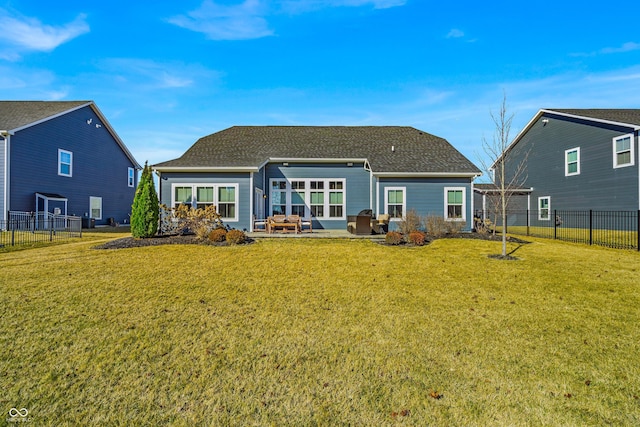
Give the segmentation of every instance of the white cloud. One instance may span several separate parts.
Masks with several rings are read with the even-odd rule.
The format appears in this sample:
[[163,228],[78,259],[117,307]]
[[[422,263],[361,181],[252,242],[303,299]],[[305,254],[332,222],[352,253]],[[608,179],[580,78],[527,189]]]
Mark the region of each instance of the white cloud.
[[197,81],[206,79],[217,78],[219,73],[205,68],[198,65],[194,65],[181,63],[164,63],[145,59],[127,58],[112,58],[99,62],[98,67],[110,73],[118,84],[135,85],[139,89],[167,89],[186,88],[194,86]]
[[600,52],[604,54],[629,52],[631,51],[640,50],[640,45],[639,43],[631,42],[626,42],[628,43],[624,43],[622,46],[615,48],[605,48],[600,51]]
[[600,49],[601,50],[585,53],[571,53],[570,56],[577,57],[592,57],[597,55],[608,54],[624,53],[633,51],[640,50],[640,43],[631,42],[627,42],[618,47],[608,47]]
[[458,29],[454,29],[456,28],[452,29],[451,29],[447,35],[446,38],[460,38],[465,36],[464,32]]
[[406,0],[282,0],[280,3],[280,7],[284,12],[294,14],[309,12],[326,8],[339,7],[354,7],[373,6],[374,9],[386,9],[399,6],[402,6],[406,4]]
[[2,23],[0,27],[0,46],[5,45],[6,47],[0,57],[5,59],[14,61],[20,59],[20,53],[24,51],[36,51],[49,52],[61,45],[91,30],[86,22],[86,16],[83,14],[79,15],[74,21],[62,26],[53,26],[44,24],[35,18],[26,17],[10,14],[6,9],[0,9],[0,19],[2,19]]
[[273,31],[269,27],[263,16],[264,10],[259,0],[246,0],[241,4],[232,6],[220,5],[210,0],[205,0],[199,8],[186,14],[173,17],[168,20],[172,24],[197,32],[205,34],[211,40],[243,40],[260,38],[273,35]]

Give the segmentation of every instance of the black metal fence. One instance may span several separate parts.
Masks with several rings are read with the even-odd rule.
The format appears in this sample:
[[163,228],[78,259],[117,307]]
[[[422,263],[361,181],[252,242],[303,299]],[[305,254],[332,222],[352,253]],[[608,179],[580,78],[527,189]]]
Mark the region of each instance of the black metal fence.
[[[506,225],[508,233],[555,239],[572,242],[616,248],[640,250],[640,211],[598,211],[592,210],[584,211],[548,210],[508,210]],[[486,218],[498,227],[502,225],[502,218],[487,214]]]
[[81,218],[77,217],[61,216],[48,218],[44,218],[35,216],[29,217],[22,217],[10,216],[9,220],[0,220],[0,247],[10,246],[27,245],[43,242],[63,241],[69,239],[77,237],[82,237],[82,223]]

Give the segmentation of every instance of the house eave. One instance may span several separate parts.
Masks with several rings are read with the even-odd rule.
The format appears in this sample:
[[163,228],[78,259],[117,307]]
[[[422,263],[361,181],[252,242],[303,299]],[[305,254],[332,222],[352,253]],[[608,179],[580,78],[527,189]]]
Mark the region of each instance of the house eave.
[[325,163],[323,164],[332,163],[365,163],[369,160],[365,158],[292,158],[276,157],[272,157],[268,159],[268,163],[278,163],[282,162],[295,163]]
[[565,113],[550,109],[542,109],[541,112],[544,113],[548,113],[560,116],[572,118],[577,118],[594,122],[612,125],[626,127],[631,128],[635,131],[640,130],[640,125],[630,123],[618,122],[609,120],[590,117],[573,114]]
[[482,174],[479,172],[373,172],[373,175],[377,177],[400,177],[404,178],[415,177],[440,178],[474,178],[479,176]]
[[169,167],[171,166],[164,167],[152,166],[153,169],[158,172],[192,172],[205,173],[224,172],[222,173],[239,172],[245,173],[254,172],[259,172],[259,168],[251,166],[241,167],[208,167],[204,166],[188,167]]

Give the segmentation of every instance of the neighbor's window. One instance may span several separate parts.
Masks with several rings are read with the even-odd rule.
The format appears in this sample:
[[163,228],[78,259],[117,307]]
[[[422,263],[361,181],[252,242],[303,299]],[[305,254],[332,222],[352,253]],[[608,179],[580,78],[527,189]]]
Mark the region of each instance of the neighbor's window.
[[58,175],[70,177],[72,176],[72,169],[73,153],[69,151],[58,149]]
[[128,170],[128,187],[134,187],[135,185],[135,172],[134,168],[129,167]]
[[615,168],[634,165],[634,138],[632,134],[628,134],[621,137],[613,138],[613,163]]
[[538,219],[541,220],[549,220],[550,216],[550,199],[549,195],[544,197],[539,197],[538,200]]
[[445,188],[445,218],[448,220],[466,220],[466,209],[465,198],[466,192],[464,187],[460,187],[458,188]]
[[98,220],[102,219],[102,199],[101,197],[97,197],[91,196],[90,199],[90,218],[98,219]]
[[406,199],[405,195],[406,189],[405,187],[387,187],[385,193],[385,213],[390,215],[390,219],[402,219],[404,214],[406,210]]
[[565,151],[565,176],[577,175],[580,174],[580,147],[571,149]]

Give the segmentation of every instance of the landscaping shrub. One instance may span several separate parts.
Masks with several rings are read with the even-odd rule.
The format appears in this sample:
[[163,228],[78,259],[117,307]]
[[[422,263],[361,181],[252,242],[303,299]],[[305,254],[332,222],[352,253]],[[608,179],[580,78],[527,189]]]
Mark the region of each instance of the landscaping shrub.
[[399,232],[406,236],[410,235],[410,233],[424,229],[423,228],[423,221],[420,215],[419,216],[415,209],[410,209],[405,215],[403,219],[398,223]]
[[393,245],[398,245],[402,243],[403,241],[403,236],[400,232],[391,231],[386,234],[385,238],[385,242],[388,244]]
[[226,240],[227,234],[227,230],[224,228],[217,228],[209,232],[208,238],[210,241],[215,242],[223,242]]
[[427,234],[433,238],[443,237],[447,235],[458,234],[462,229],[465,223],[457,221],[448,221],[441,216],[435,215],[428,215],[425,220],[426,230]]
[[205,208],[194,209],[187,205],[180,205],[175,208],[169,208],[164,205],[160,207],[162,212],[161,221],[161,232],[164,234],[184,234],[190,231],[196,235],[200,240],[204,240],[208,238],[210,232],[215,229],[223,227],[223,223],[220,214],[218,214],[214,206],[210,205]]
[[414,231],[409,234],[409,242],[418,246],[422,246],[425,244],[426,240],[426,235],[424,232],[418,231]]
[[159,203],[153,179],[151,167],[145,164],[139,184],[136,190],[132,206],[131,217],[131,233],[134,238],[146,238],[154,236],[158,230],[159,210]]
[[226,234],[226,241],[231,244],[241,244],[245,242],[246,240],[246,236],[244,232],[240,230],[232,229],[233,230],[229,230]]

